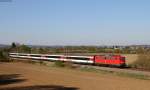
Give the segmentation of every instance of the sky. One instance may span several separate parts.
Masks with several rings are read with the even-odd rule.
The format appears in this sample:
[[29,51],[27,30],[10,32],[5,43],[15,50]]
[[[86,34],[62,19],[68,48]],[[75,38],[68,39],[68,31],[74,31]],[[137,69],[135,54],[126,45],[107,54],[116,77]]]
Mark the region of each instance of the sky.
[[0,0],[0,44],[10,44],[14,42],[25,44],[36,45],[123,45],[144,44],[150,44],[150,0],[6,0],[8,2],[4,2],[5,0]]

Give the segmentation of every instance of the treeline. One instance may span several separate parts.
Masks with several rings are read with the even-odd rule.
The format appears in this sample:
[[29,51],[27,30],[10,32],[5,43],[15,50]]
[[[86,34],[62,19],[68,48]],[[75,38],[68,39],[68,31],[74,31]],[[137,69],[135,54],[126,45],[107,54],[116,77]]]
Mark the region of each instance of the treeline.
[[137,48],[129,47],[118,48],[116,47],[109,47],[105,46],[107,47],[93,46],[61,46],[57,47],[53,46],[55,47],[46,47],[44,48],[40,47],[36,48],[32,47],[31,53],[33,52],[37,53],[41,52],[39,53],[110,53],[125,54],[137,54],[142,53],[146,50],[150,50],[150,48],[136,47]]
[[8,58],[8,54],[9,52],[20,53],[35,53],[46,54],[61,53],[66,53],[64,54],[71,53],[110,53],[125,54],[139,54],[150,51],[150,49],[149,48],[137,47],[136,48],[132,47],[127,47],[129,46],[124,47],[110,46],[112,47],[104,46],[103,47],[97,46],[53,46],[49,47],[43,46],[30,46],[22,44],[14,43],[14,42],[9,46],[4,48],[0,48],[0,60],[4,60]]
[[0,51],[3,52],[7,52],[5,51],[9,52],[22,53],[39,53],[44,54],[59,53],[110,53],[125,54],[137,54],[142,53],[148,51],[150,51],[150,48],[137,47],[135,48],[127,46],[125,47],[109,46],[110,47],[106,46],[101,47],[99,46],[54,46],[48,47],[44,46],[46,47],[42,46],[30,46],[22,44],[18,44],[13,42],[10,47],[4,48],[3,47]]
[[9,55],[10,51],[12,53],[36,53],[45,54],[49,54],[50,52],[49,53],[50,49],[48,48],[43,47],[45,48],[42,47],[31,47],[27,45],[15,43],[13,42],[10,46],[6,47],[0,48],[0,61],[9,61]]

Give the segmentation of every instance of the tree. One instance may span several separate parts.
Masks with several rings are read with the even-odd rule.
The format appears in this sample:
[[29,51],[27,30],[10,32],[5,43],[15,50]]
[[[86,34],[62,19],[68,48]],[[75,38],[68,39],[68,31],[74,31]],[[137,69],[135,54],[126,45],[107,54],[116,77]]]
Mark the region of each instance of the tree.
[[31,48],[26,45],[22,44],[24,45],[19,46],[19,52],[24,53],[31,53]]
[[38,53],[43,54],[45,54],[49,52],[44,48],[39,48],[38,51]]
[[14,41],[11,45],[11,48],[16,48],[16,43]]
[[131,48],[129,47],[125,47],[122,51],[124,52],[122,53],[130,54],[131,50]]
[[8,61],[9,60],[8,57],[8,52],[4,51],[5,50],[0,50],[0,61]]
[[117,48],[117,49],[114,50],[114,53],[121,53],[121,50]]
[[140,47],[136,50],[137,54],[143,54],[147,52],[143,49],[145,48]]
[[2,51],[0,51],[0,59],[4,59],[4,56]]

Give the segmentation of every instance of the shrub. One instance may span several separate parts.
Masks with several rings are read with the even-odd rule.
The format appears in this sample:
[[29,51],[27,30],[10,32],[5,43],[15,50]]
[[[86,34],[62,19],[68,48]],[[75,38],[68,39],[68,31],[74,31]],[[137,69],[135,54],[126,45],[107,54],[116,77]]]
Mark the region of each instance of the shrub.
[[46,65],[46,63],[42,60],[39,61],[40,65]]
[[0,61],[4,62],[8,62],[9,61],[8,54],[7,52],[1,51],[0,52]]
[[56,61],[55,63],[54,61],[54,66],[59,67],[72,68],[72,69],[75,68],[79,67],[71,62],[66,62],[60,61]]
[[72,68],[77,68],[77,66],[71,62],[66,62],[64,63],[65,67]]
[[150,54],[148,53],[146,54],[140,54],[138,55],[138,59],[130,65],[132,66],[132,67],[144,69],[150,70]]
[[54,64],[56,65],[54,66],[63,67],[65,66],[64,62],[61,61],[56,61]]

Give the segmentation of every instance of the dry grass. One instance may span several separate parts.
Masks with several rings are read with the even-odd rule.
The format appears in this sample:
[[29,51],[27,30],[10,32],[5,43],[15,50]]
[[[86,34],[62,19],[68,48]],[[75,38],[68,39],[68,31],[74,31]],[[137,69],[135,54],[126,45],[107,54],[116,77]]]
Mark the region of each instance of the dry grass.
[[138,55],[138,59],[134,62],[132,64],[133,67],[138,68],[149,70],[150,70],[150,54],[149,53],[147,54],[140,54]]
[[127,65],[131,64],[137,60],[138,59],[138,55],[136,54],[121,54],[126,57],[126,61]]
[[[96,73],[92,72],[85,72],[78,70],[66,69],[58,68],[46,67],[43,65],[39,65],[23,63],[4,63],[0,65],[0,74],[3,75],[18,74],[20,75],[16,78],[14,79],[25,79],[25,81],[20,82],[16,82],[14,81],[5,85],[1,85],[0,89],[2,90],[6,90],[8,89],[1,89],[4,88],[9,88],[8,90],[17,90],[13,88],[15,87],[19,87],[16,89],[18,89],[22,90],[22,86],[24,90],[30,89],[31,88],[24,89],[24,87],[37,86],[49,86],[54,85],[66,87],[74,87],[79,89],[80,90],[150,90],[150,81],[146,80],[135,79],[123,77],[119,77],[114,75]],[[56,89],[51,89],[51,86],[50,89],[46,89],[48,90],[56,90]],[[41,88],[38,87],[33,90],[38,89],[38,90]],[[67,90],[74,90],[72,89],[64,89]],[[62,89],[58,89],[57,90],[61,90]],[[41,90],[45,90],[45,87],[44,89]]]

